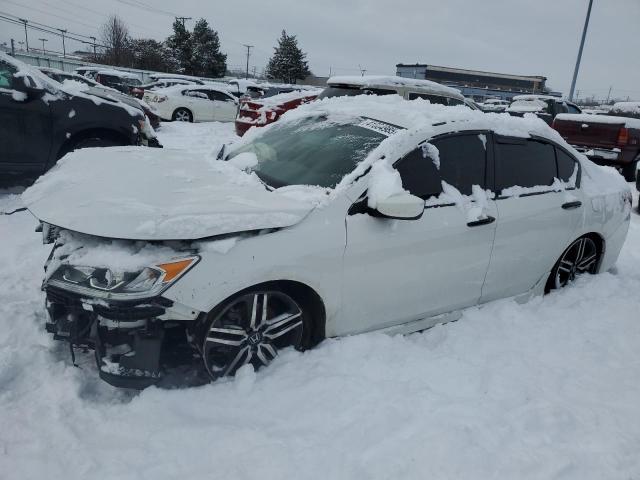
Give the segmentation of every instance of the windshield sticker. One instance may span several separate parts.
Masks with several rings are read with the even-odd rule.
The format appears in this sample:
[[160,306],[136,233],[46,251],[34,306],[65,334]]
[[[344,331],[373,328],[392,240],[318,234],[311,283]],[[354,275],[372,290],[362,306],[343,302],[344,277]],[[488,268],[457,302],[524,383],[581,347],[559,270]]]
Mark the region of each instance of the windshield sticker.
[[382,134],[386,136],[390,136],[402,129],[393,125],[371,119],[363,119],[357,126],[368,129]]

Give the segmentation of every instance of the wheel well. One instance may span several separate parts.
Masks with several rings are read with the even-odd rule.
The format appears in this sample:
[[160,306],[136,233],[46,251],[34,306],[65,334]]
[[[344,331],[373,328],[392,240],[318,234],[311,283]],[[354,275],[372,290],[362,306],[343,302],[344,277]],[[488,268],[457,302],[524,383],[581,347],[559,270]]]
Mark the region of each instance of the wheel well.
[[253,290],[279,290],[291,296],[302,308],[310,313],[312,317],[313,329],[306,341],[305,348],[310,348],[321,342],[325,337],[325,330],[326,310],[321,297],[314,289],[303,283],[290,280],[276,280],[257,284],[246,288],[228,297],[219,303],[210,313],[215,312],[220,306],[224,305],[231,300]]
[[129,138],[122,134],[116,131],[107,129],[90,129],[88,130],[84,130],[73,135],[65,141],[58,151],[56,158],[58,160],[72,149],[74,145],[83,140],[96,137],[102,138],[106,138],[120,142],[124,145],[127,145],[131,143]]

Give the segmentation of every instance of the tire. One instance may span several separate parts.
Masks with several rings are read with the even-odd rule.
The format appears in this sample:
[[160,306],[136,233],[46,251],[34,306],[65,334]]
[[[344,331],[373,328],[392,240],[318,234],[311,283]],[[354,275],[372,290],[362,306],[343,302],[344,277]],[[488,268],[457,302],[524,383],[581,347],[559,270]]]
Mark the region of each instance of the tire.
[[58,158],[61,158],[68,153],[77,150],[84,148],[104,147],[121,146],[127,145],[129,144],[110,137],[89,137],[80,140],[64,149],[61,153]]
[[627,182],[636,182],[636,174],[638,163],[637,159],[631,163],[627,165],[622,167],[621,172],[623,176]]
[[178,108],[173,112],[172,119],[174,121],[189,122],[193,122],[193,116],[191,112],[187,109],[185,108]]
[[225,376],[233,376],[242,365],[251,364],[256,369],[269,365],[281,349],[292,347],[302,351],[310,346],[309,339],[313,330],[312,313],[303,307],[304,303],[296,301],[291,294],[281,290],[272,290],[252,289],[235,296],[213,310],[206,318],[198,335],[198,343],[205,369],[213,381]]
[[583,236],[574,241],[563,253],[554,266],[548,279],[545,288],[545,293],[549,293],[551,290],[563,288],[575,280],[576,277],[584,273],[593,274],[597,273],[601,252],[596,242],[591,237]]

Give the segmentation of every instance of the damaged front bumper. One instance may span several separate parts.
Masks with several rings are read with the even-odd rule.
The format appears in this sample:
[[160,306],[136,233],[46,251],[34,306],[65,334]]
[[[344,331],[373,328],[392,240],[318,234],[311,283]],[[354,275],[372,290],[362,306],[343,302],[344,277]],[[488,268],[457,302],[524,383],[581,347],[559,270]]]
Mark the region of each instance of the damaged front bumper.
[[[161,296],[142,300],[114,301],[83,297],[79,294],[45,284],[46,304],[49,316],[45,329],[57,339],[68,342],[74,359],[74,348],[93,349],[100,377],[115,387],[142,389],[159,382],[170,369],[194,362],[197,351],[190,341],[190,328],[193,324],[193,312],[188,312]],[[171,318],[183,317],[179,322]]]

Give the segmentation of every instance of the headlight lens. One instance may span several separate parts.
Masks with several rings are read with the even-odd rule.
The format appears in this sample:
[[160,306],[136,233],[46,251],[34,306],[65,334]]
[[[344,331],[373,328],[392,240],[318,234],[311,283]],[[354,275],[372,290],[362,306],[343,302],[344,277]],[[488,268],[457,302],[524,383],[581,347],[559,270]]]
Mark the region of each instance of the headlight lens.
[[96,296],[115,298],[119,297],[126,298],[143,298],[157,295],[183,275],[198,262],[199,258],[197,255],[147,267],[137,271],[116,271],[106,268],[99,268],[62,264],[50,278],[47,282],[50,285],[58,286],[65,289]]

